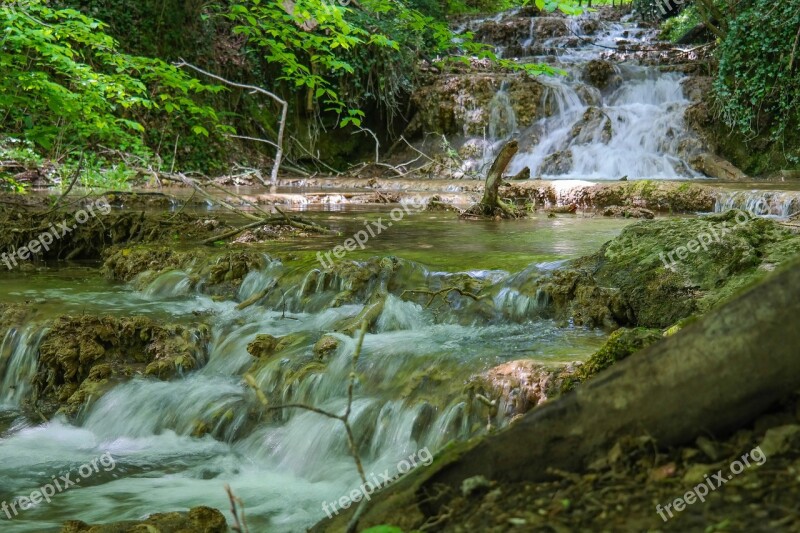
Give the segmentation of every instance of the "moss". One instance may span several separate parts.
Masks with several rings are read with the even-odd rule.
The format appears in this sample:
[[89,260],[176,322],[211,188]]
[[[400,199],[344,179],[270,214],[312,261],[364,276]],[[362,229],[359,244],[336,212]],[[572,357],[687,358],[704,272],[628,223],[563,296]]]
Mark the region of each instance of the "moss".
[[325,360],[338,349],[340,343],[338,338],[330,335],[324,335],[314,344],[313,350],[318,359]]
[[221,250],[202,247],[184,251],[176,250],[174,246],[152,245],[133,245],[113,248],[105,252],[105,261],[101,271],[108,279],[127,282],[135,281],[137,288],[142,288],[164,273],[175,270],[183,270],[190,273],[193,284],[201,287],[205,293],[233,298],[246,275],[253,270],[259,270],[265,267],[264,254],[251,248],[236,250]]
[[201,533],[227,533],[228,527],[224,516],[220,511],[207,507],[195,507],[186,512],[156,513],[141,521],[129,521],[105,524],[92,525],[81,521],[73,520],[66,522],[61,529],[61,533],[127,533],[142,532],[179,533],[191,531]]
[[180,371],[192,370],[199,365],[197,357],[202,351],[206,336],[204,328],[188,328],[184,326],[162,326],[145,317],[118,318],[107,316],[84,316],[79,317],[63,316],[56,319],[40,345],[38,366],[31,397],[26,400],[26,405],[47,416],[57,411],[72,417],[90,401],[95,400],[103,394],[116,382],[129,378],[138,373],[164,379],[170,378]]
[[[618,237],[604,245],[599,252],[572,262],[569,267],[529,284],[525,290],[531,295],[540,290],[549,301],[551,310],[558,318],[572,318],[576,324],[611,327],[618,325],[666,328],[689,316],[704,313],[760,279],[775,266],[800,252],[800,238],[771,220],[755,219],[738,224],[736,216],[741,222],[744,212],[732,211],[724,214],[699,218],[644,221],[626,227]],[[690,242],[700,240],[702,235],[706,245],[680,259],[675,250],[688,247]]]
[[787,158],[787,148],[800,146],[800,132],[795,128],[787,128],[783,140],[773,139],[769,128],[764,128],[754,136],[746,136],[734,131],[718,118],[712,92],[707,92],[704,100],[689,107],[685,114],[686,122],[710,147],[714,152],[720,155],[751,176],[760,176],[774,174],[784,170],[800,170],[800,160]]
[[[174,242],[206,237],[221,225],[217,220],[186,214],[150,213],[131,211],[103,213],[95,210],[95,216],[90,216],[85,222],[73,224],[73,229],[53,241],[46,249],[42,248],[37,257],[44,260],[75,259],[96,260],[101,258],[105,250],[114,246],[128,246],[132,243]],[[64,209],[55,211],[41,211],[16,207],[0,212],[0,226],[14,229],[0,234],[0,249],[15,249],[25,246],[52,227],[59,227],[62,222],[76,221],[76,212]],[[87,212],[89,205],[95,206],[87,201]]]
[[583,382],[612,365],[616,362],[626,358],[636,352],[645,348],[663,338],[661,330],[644,328],[620,328],[610,335],[605,344],[584,363],[578,367],[572,380],[568,380],[562,390],[568,390],[577,383]]
[[274,355],[280,339],[268,334],[260,334],[247,346],[247,350],[252,356],[260,359],[269,358]]
[[101,271],[106,278],[116,281],[129,282],[146,272],[150,274],[140,280],[143,285],[150,281],[163,272],[176,269],[184,269],[197,258],[197,251],[187,252],[176,251],[173,246],[157,246],[130,246],[112,248],[105,253],[105,260]]

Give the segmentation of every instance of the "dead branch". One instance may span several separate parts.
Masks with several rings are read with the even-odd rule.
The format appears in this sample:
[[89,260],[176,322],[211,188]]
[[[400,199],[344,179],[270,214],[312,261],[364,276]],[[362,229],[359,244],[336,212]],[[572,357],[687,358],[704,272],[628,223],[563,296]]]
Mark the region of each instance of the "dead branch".
[[[246,524],[244,512],[244,506],[242,500],[235,496],[230,486],[226,483],[225,488],[228,495],[231,506],[231,513],[235,524],[230,529],[239,533],[249,533],[249,530]],[[239,516],[238,506],[241,506],[241,521],[240,523]]]
[[267,398],[253,377],[247,373],[245,377],[245,382],[254,389],[259,400],[266,411],[280,411],[293,408],[306,410],[333,419],[339,420],[344,424],[349,448],[362,482],[366,485],[367,481],[354,435],[349,419],[351,412],[355,385],[358,379],[356,371],[368,325],[366,319],[361,325],[358,338],[351,362],[351,371],[349,377],[347,396],[347,405],[344,413],[340,415],[314,406],[300,403],[293,403],[270,406]]
[[186,67],[225,84],[234,87],[260,93],[267,96],[280,105],[281,109],[281,117],[279,123],[279,128],[277,142],[273,143],[276,149],[276,154],[271,174],[271,183],[276,185],[283,155],[283,141],[288,112],[288,103],[278,95],[260,87],[234,82],[204,70],[181,59],[180,61],[174,64],[177,68]]
[[494,161],[487,175],[483,196],[480,202],[474,205],[464,212],[460,217],[469,219],[499,216],[509,218],[516,218],[520,216],[516,209],[502,201],[499,196],[499,189],[503,182],[502,177],[506,168],[517,152],[518,144],[516,140],[512,140],[503,146]]
[[373,138],[375,142],[375,158],[374,163],[378,165],[380,157],[379,158],[380,143],[376,134],[371,129],[367,128],[360,128],[351,134],[359,133],[369,133]]

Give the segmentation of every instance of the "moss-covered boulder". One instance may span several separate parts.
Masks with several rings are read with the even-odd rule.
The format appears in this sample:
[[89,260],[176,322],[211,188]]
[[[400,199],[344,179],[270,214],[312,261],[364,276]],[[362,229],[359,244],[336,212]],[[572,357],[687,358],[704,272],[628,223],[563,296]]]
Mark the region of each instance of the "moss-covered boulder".
[[186,512],[156,513],[144,520],[128,521],[94,525],[75,520],[66,522],[61,529],[61,533],[202,533],[228,533],[228,527],[224,516],[219,510],[206,507],[195,507]]
[[263,253],[248,248],[231,250],[223,250],[201,247],[195,247],[190,250],[180,250],[173,246],[155,245],[133,245],[112,248],[106,251],[102,271],[106,278],[116,281],[133,282],[136,288],[141,289],[161,275],[170,271],[183,270],[190,274],[192,286],[201,285],[204,293],[233,298],[246,275],[252,271],[265,268],[265,259]]
[[146,272],[150,273],[141,282],[146,283],[159,274],[169,270],[184,269],[198,258],[197,249],[190,252],[182,252],[177,250],[172,246],[131,246],[115,247],[106,251],[103,267],[101,271],[106,278],[116,281],[129,282]]
[[25,402],[29,407],[46,416],[56,412],[72,416],[88,403],[103,395],[117,382],[138,375],[151,376],[158,379],[168,379],[180,372],[197,368],[205,358],[202,354],[207,340],[206,327],[189,327],[181,325],[160,325],[146,317],[119,318],[108,316],[84,316],[77,317],[65,316],[57,318],[40,344],[38,365],[31,397]]
[[742,211],[731,211],[726,213],[699,218],[644,221],[626,227],[618,237],[605,244],[599,252],[572,262],[569,267],[532,281],[526,290],[533,295],[537,290],[546,296],[554,313],[560,317],[573,319],[576,324],[612,327],[616,325],[666,328],[692,315],[704,313],[750,284],[760,279],[778,264],[800,254],[800,236],[771,220],[752,218]]

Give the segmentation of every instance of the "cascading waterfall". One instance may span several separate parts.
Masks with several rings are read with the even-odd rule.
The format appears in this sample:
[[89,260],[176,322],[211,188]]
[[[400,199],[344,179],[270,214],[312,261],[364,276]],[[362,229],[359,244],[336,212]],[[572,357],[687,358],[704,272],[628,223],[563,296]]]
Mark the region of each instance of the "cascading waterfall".
[[688,137],[683,127],[683,111],[689,102],[684,98],[678,74],[658,74],[647,69],[633,69],[621,86],[608,96],[602,96],[598,105],[592,105],[577,92],[581,85],[567,79],[549,80],[547,95],[554,110],[553,115],[542,119],[532,127],[539,133],[540,141],[529,152],[518,154],[509,167],[509,173],[515,173],[527,166],[537,175],[552,179],[562,178],[583,179],[618,179],[624,176],[631,178],[673,179],[696,175],[678,154]]
[[[231,483],[248,503],[248,519],[253,527],[292,532],[321,518],[320,501],[344,494],[359,482],[341,421],[300,409],[267,412],[243,377],[248,373],[273,404],[300,403],[338,413],[344,412],[357,334],[333,331],[342,321],[356,316],[377,292],[386,290],[386,268],[392,264],[392,282],[407,287],[446,287],[466,278],[486,284],[498,303],[495,316],[472,312],[473,300],[453,293],[442,306],[428,308],[389,293],[371,332],[366,335],[357,368],[358,379],[350,422],[361,443],[361,458],[367,472],[382,472],[421,448],[436,450],[452,439],[469,437],[487,426],[486,409],[468,398],[459,384],[490,366],[522,351],[545,357],[563,342],[561,330],[545,320],[523,323],[523,309],[507,303],[505,294],[515,291],[519,300],[538,297],[523,281],[528,272],[545,273],[552,265],[538,264],[515,276],[499,270],[457,273],[433,272],[414,262],[382,262],[360,289],[352,284],[355,278],[321,271],[290,268],[267,256],[265,268],[247,275],[236,297],[242,301],[262,294],[260,302],[240,310],[233,301],[214,301],[201,293],[204,283],[187,284],[198,275],[192,271],[164,273],[130,296],[131,309],[142,310],[140,301],[147,301],[147,313],[191,315],[191,304],[215,315],[209,342],[196,357],[201,367],[169,382],[137,377],[114,386],[79,415],[75,427],[59,417],[36,428],[20,426],[7,438],[0,438],[0,452],[14,458],[29,439],[51,439],[56,463],[68,465],[109,450],[117,459],[120,479],[101,479],[102,489],[85,487],[97,506],[80,518],[102,517],[121,497],[128,503],[114,515],[127,520],[142,514],[210,503],[224,508],[223,482]],[[0,347],[0,385],[5,409],[16,409],[29,390],[13,387],[14,383],[31,383],[36,369],[36,352],[46,329],[35,326],[9,331]],[[280,355],[257,364],[247,345],[263,332],[289,341]],[[38,531],[44,520],[70,519],[57,508],[31,510],[21,530]],[[312,348],[322,331],[334,340],[334,350],[321,357]],[[76,294],[119,310],[120,299]],[[596,331],[571,332],[592,345],[600,335]],[[20,490],[39,481],[16,477],[10,490]],[[355,302],[337,305],[336,293],[358,294]],[[76,494],[61,499],[67,507],[76,505]],[[498,413],[492,424],[504,424],[504,413]],[[283,493],[275,490],[272,483],[288,487]],[[306,510],[296,513],[297,501]]]
[[[509,166],[508,173],[513,176],[528,166],[532,176],[549,179],[616,180],[625,177],[629,179],[687,179],[701,176],[686,162],[701,150],[702,144],[686,127],[682,116],[690,103],[684,95],[682,83],[686,76],[678,73],[663,72],[654,67],[625,63],[617,65],[608,63],[606,68],[614,68],[602,85],[591,82],[591,61],[598,60],[608,48],[623,47],[632,43],[645,44],[655,39],[654,31],[640,29],[632,23],[612,23],[598,20],[592,13],[576,18],[548,17],[531,17],[529,34],[518,32],[518,42],[511,46],[523,59],[553,64],[567,72],[562,76],[540,76],[539,81],[545,86],[540,113],[532,124],[516,124],[521,149]],[[490,140],[505,138],[514,129],[496,121],[506,108],[513,109],[514,103],[502,88],[488,105]],[[517,12],[506,12],[504,20],[509,24],[522,26]],[[592,28],[588,35],[583,28],[588,26]]]

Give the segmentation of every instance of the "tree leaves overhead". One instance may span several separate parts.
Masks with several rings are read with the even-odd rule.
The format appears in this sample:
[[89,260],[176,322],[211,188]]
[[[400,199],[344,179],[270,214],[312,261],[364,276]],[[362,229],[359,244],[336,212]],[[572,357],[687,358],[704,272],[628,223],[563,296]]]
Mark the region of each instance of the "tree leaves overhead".
[[[0,27],[4,27],[0,52],[0,110],[5,118],[3,125],[5,133],[20,134],[55,156],[88,144],[103,143],[128,150],[144,150],[142,135],[145,129],[135,113],[178,113],[190,121],[214,127],[217,121],[214,109],[196,104],[188,95],[219,90],[203,84],[161,60],[127,55],[120,51],[115,40],[104,32],[106,24],[71,9],[52,9],[40,0],[30,0],[24,3],[0,5]],[[207,128],[197,125],[198,133],[207,132]]]

